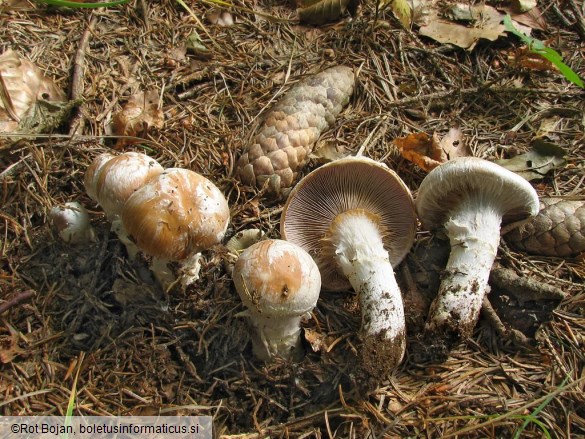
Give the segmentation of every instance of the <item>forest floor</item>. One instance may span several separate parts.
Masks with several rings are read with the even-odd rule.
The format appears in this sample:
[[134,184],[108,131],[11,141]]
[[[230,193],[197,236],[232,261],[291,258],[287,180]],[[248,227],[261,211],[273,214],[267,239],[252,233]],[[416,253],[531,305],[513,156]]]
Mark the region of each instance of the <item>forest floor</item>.
[[[261,192],[246,187],[234,178],[234,165],[262,114],[299,79],[337,64],[351,66],[356,74],[356,90],[334,125],[321,136],[317,147],[334,144],[385,163],[401,176],[414,194],[426,173],[401,155],[392,141],[418,131],[443,136],[454,126],[461,131],[472,154],[490,160],[512,157],[527,151],[546,124],[548,139],[565,150],[565,162],[532,183],[541,196],[585,197],[585,92],[565,79],[558,71],[520,62],[522,41],[508,34],[494,41],[481,40],[469,51],[419,35],[417,25],[406,31],[387,8],[376,15],[375,2],[363,2],[354,13],[322,26],[300,25],[293,3],[256,0],[238,0],[228,10],[236,22],[224,27],[210,20],[211,2],[188,2],[200,24],[178,2],[134,0],[122,6],[96,9],[54,8],[34,1],[0,1],[0,53],[10,49],[34,63],[80,106],[49,135],[22,139],[0,134],[0,318],[0,415],[64,415],[77,373],[74,415],[212,415],[217,436],[228,438],[504,437],[585,436],[585,271],[583,257],[563,258],[528,255],[501,244],[497,262],[520,276],[561,289],[568,297],[550,307],[530,301],[538,311],[523,343],[482,316],[472,337],[461,342],[443,364],[418,364],[407,347],[407,356],[389,378],[366,377],[360,367],[358,334],[360,315],[354,292],[323,293],[310,319],[304,323],[307,354],[301,362],[264,364],[253,357],[241,303],[228,276],[220,247],[206,252],[200,279],[186,290],[164,294],[140,261],[131,264],[99,206],[87,196],[82,177],[95,156],[115,149],[148,153],[166,167],[187,167],[211,179],[229,199],[232,219],[226,237],[254,226],[277,239],[282,201],[268,202]],[[540,27],[532,33],[562,54],[566,63],[583,76],[585,61],[583,24],[568,1],[555,0],[541,4]],[[118,141],[112,134],[113,115],[142,90],[154,92],[154,108],[164,115],[139,142]],[[51,207],[74,200],[88,208],[98,239],[88,245],[70,246],[58,239],[47,218]],[[421,284],[416,262],[429,240],[429,232],[420,231],[414,250],[395,272],[406,298],[429,285]],[[186,42],[195,29],[206,49],[186,50]],[[418,315],[409,316],[409,345],[417,338]],[[502,316],[505,330],[514,326],[514,318]],[[304,172],[322,163],[314,156]]]

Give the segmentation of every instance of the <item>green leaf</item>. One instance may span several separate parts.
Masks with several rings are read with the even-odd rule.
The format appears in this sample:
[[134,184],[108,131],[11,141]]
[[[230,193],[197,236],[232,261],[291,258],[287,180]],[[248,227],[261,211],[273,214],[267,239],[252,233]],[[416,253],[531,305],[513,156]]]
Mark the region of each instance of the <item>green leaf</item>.
[[536,139],[533,143],[533,147],[531,151],[514,157],[510,159],[495,160],[496,163],[518,174],[529,181],[535,179],[543,178],[549,172],[565,163],[565,150],[551,142],[547,142],[541,139]]
[[564,63],[561,55],[553,49],[546,47],[543,42],[527,35],[515,28],[509,13],[503,19],[505,30],[519,37],[524,43],[528,45],[530,51],[546,59],[556,66],[564,77],[575,85],[585,89],[585,83],[569,66]]
[[129,0],[116,0],[111,2],[95,3],[80,3],[71,1],[63,0],[34,0],[34,1],[60,7],[81,8],[95,8],[108,7],[120,5],[125,4],[129,2]]

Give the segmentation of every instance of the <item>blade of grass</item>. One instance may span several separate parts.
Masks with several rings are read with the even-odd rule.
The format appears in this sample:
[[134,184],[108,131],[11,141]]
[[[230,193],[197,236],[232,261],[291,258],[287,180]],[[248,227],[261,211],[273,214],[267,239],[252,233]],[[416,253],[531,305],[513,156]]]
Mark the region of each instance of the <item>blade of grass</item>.
[[93,8],[110,7],[125,4],[129,2],[129,0],[117,0],[109,2],[97,3],[80,3],[71,1],[63,0],[33,0],[36,2],[43,3],[55,6],[63,7],[78,8]]
[[546,47],[543,42],[527,35],[515,28],[509,13],[503,19],[505,30],[519,37],[524,43],[528,45],[530,51],[546,59],[556,66],[565,78],[574,84],[582,88],[585,88],[585,84],[581,78],[567,65],[563,61],[561,55],[553,49]]
[[[553,398],[578,385],[585,382],[585,377],[582,377],[568,384],[563,388],[558,388],[554,391],[535,400],[527,403],[519,407],[501,415],[498,415],[484,422],[467,426],[455,432],[443,436],[443,439],[459,436],[469,432],[478,430],[482,428],[507,419],[518,418],[519,414],[526,410],[526,409],[535,405],[540,404],[550,398]],[[440,418],[444,420],[449,418]]]
[[[84,352],[81,352],[78,358],[77,363],[77,368],[67,406],[64,424],[65,428],[71,425],[71,424],[77,391],[77,384],[79,375],[84,358],[85,354]],[[61,434],[61,439],[68,439],[69,435],[66,433]]]
[[[521,434],[531,421],[532,422],[538,424],[542,429],[543,427],[540,422],[536,418],[541,411],[553,400],[553,396],[551,395],[544,400],[541,404],[536,407],[530,415],[516,431],[512,439],[520,439]],[[566,384],[570,377],[571,376],[567,375],[560,385],[559,390],[565,389]],[[546,429],[542,431],[550,438],[550,435],[547,435],[548,431]]]
[[191,16],[196,22],[199,26],[204,32],[216,48],[220,48],[219,44],[215,41],[208,31],[207,29],[194,12],[183,0],[176,0]]

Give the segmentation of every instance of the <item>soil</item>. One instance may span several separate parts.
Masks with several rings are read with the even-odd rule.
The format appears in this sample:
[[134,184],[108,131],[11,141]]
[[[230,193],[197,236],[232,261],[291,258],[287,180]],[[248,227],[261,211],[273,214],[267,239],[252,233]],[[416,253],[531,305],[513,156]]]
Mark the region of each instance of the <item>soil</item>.
[[[482,319],[471,337],[459,343],[443,363],[419,365],[410,354],[441,271],[442,257],[425,252],[431,234],[419,230],[415,247],[396,272],[407,304],[408,337],[406,359],[387,377],[369,377],[360,366],[359,307],[354,293],[323,293],[310,319],[304,323],[306,356],[299,363],[262,363],[254,358],[241,305],[229,275],[223,246],[205,252],[200,279],[185,291],[162,292],[149,271],[147,255],[131,263],[99,206],[86,195],[83,174],[94,157],[104,152],[141,151],[155,158],[165,167],[187,167],[211,179],[229,199],[232,219],[225,240],[252,226],[277,239],[282,200],[272,201],[233,178],[235,164],[266,110],[297,80],[337,64],[352,66],[358,77],[354,96],[316,146],[334,143],[350,153],[362,152],[394,169],[415,193],[426,173],[400,155],[392,140],[414,132],[446,134],[454,125],[461,129],[473,155],[492,160],[527,152],[544,122],[555,124],[546,136],[566,151],[566,162],[533,183],[539,195],[584,197],[584,91],[568,83],[557,70],[537,70],[510,61],[522,46],[518,39],[504,36],[494,42],[482,41],[471,51],[440,44],[401,27],[388,8],[377,13],[374,3],[361,3],[355,13],[323,26],[301,26],[292,3],[243,0],[227,8],[236,21],[231,27],[211,23],[207,17],[213,6],[206,2],[189,2],[200,24],[178,2],[134,0],[123,6],[88,10],[49,7],[38,2],[0,0],[0,53],[10,48],[31,61],[81,105],[71,113],[60,112],[57,126],[42,136],[22,138],[0,134],[0,307],[6,305],[0,316],[0,415],[65,415],[75,375],[79,371],[74,412],[80,415],[212,415],[217,438],[513,437],[517,431],[524,437],[577,437],[585,435],[585,269],[582,257],[562,258],[527,255],[501,244],[497,263],[522,276],[560,288],[568,296],[561,301],[520,301],[494,294],[494,307],[503,321],[516,321],[531,343],[520,346]],[[534,35],[559,51],[575,72],[585,72],[583,23],[568,1],[540,5],[545,28]],[[75,247],[60,241],[46,218],[52,206],[76,200],[89,209],[97,241]],[[154,91],[164,118],[121,142],[111,134],[113,117],[139,91]],[[186,42],[195,30],[208,51],[187,51]],[[314,157],[303,174],[321,163]],[[522,426],[532,412],[538,420]]]

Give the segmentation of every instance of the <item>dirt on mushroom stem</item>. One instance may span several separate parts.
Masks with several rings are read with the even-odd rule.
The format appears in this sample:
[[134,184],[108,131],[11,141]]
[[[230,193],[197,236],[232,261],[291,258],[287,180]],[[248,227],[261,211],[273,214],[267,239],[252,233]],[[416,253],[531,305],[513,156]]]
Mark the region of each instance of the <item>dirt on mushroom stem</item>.
[[500,237],[500,229],[502,214],[490,203],[486,203],[482,200],[466,199],[458,210],[453,211],[450,218],[445,225],[445,231],[450,240],[451,251],[437,295],[431,306],[422,338],[423,344],[426,340],[438,350],[429,354],[433,358],[445,359],[448,352],[458,340],[470,336],[478,319],[483,299],[488,287],[489,274],[496,256]]

